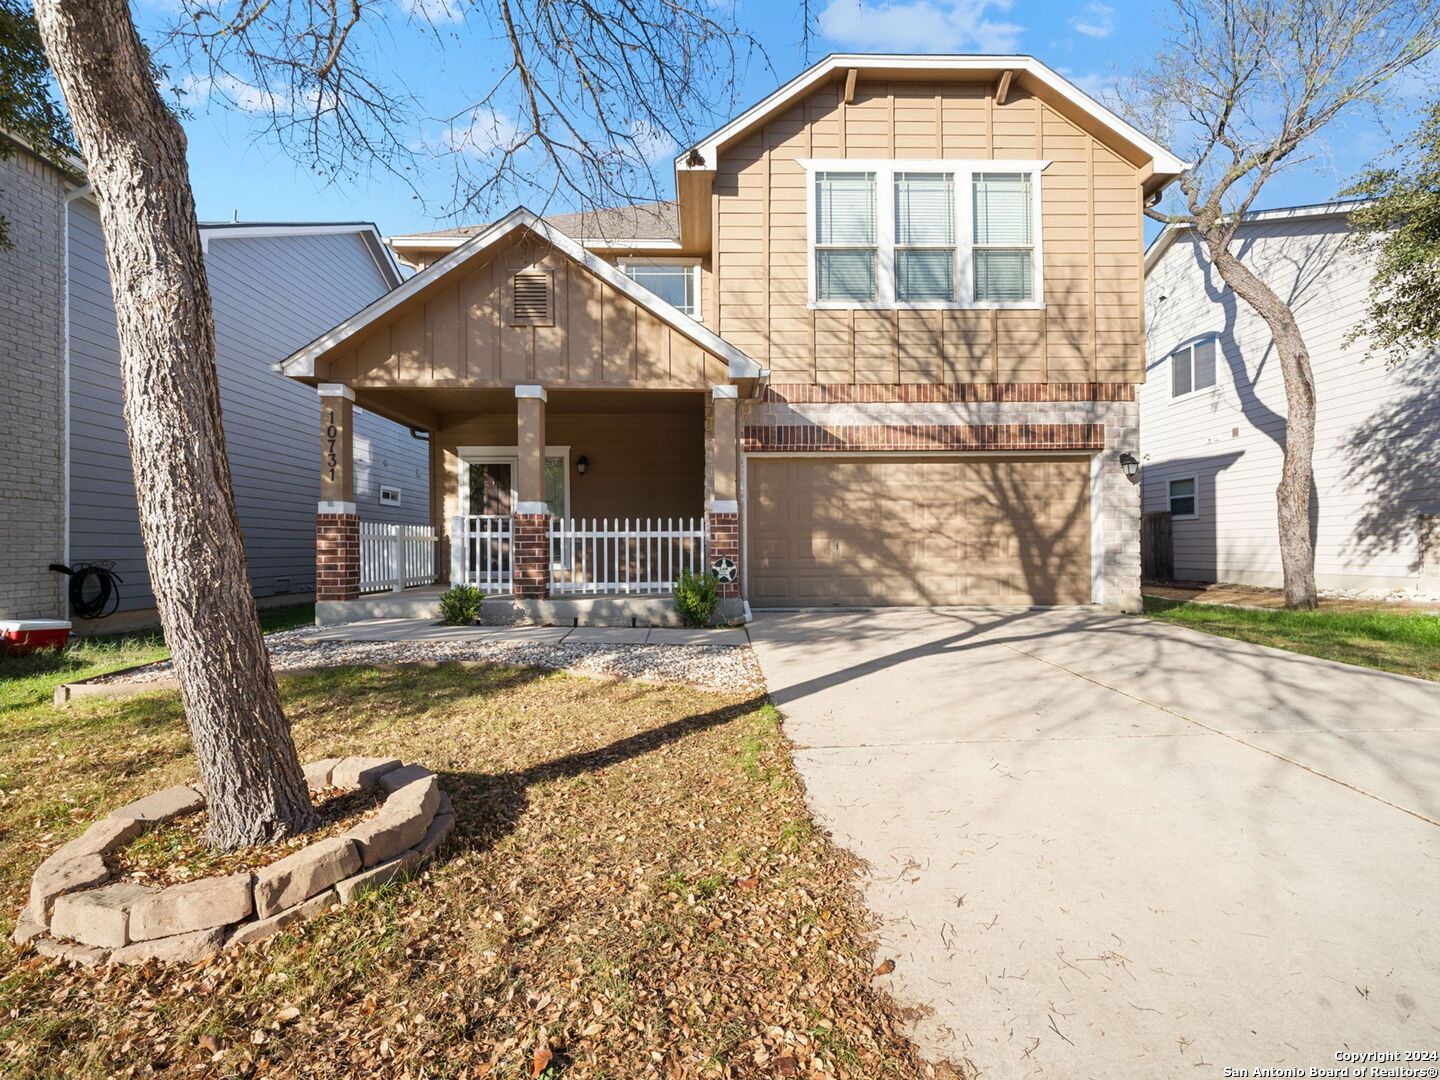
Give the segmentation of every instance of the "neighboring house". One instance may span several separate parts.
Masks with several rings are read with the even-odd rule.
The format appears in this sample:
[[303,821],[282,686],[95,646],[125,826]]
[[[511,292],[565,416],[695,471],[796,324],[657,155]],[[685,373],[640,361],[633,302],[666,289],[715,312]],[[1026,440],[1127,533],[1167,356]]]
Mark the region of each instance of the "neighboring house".
[[381,609],[357,599],[359,519],[347,457],[346,416],[355,405],[431,431],[434,522],[446,535],[451,577],[509,597],[489,608],[496,617],[621,620],[658,617],[667,601],[587,600],[595,594],[667,592],[702,542],[731,617],[750,607],[1099,603],[1127,610],[1139,606],[1138,495],[1119,459],[1138,450],[1136,387],[1144,378],[1141,207],[1183,169],[1183,163],[1032,57],[840,55],[825,59],[675,159],[676,201],[543,220],[521,208],[492,225],[389,240],[420,273],[285,362],[284,372],[319,389],[340,438],[322,482],[320,619],[358,618]]
[[[1440,352],[1388,366],[1383,358],[1365,360],[1366,342],[1344,340],[1365,312],[1372,271],[1366,256],[1347,245],[1347,205],[1330,204],[1248,213],[1239,227],[1233,249],[1245,264],[1291,305],[1311,356],[1318,402],[1312,499],[1317,584],[1331,590],[1410,589],[1440,595]],[[1283,454],[1286,402],[1278,357],[1265,323],[1224,285],[1192,231],[1167,228],[1147,253],[1148,377],[1140,392],[1144,510],[1171,513],[1174,578],[1279,587],[1282,581],[1275,498]]]
[[[0,548],[0,617],[67,617],[66,579],[48,569],[50,563],[110,562],[122,581],[117,614],[76,628],[95,631],[156,621],[140,533],[122,408],[114,309],[96,208],[78,172],[65,174],[26,152],[0,164],[0,204],[15,229],[15,250],[0,254],[6,292],[14,298],[0,314],[0,344],[13,389],[0,407],[0,428],[11,451],[3,484],[3,544]],[[400,283],[401,276],[372,224],[282,224],[202,224],[201,232],[215,313],[222,411],[235,492],[254,590],[261,603],[304,600],[314,591],[315,420],[319,407],[314,393],[277,374],[275,364],[290,352]],[[357,418],[357,498],[371,518],[395,522],[428,521],[428,448],[406,428],[374,415]],[[400,499],[381,503],[382,486]]]

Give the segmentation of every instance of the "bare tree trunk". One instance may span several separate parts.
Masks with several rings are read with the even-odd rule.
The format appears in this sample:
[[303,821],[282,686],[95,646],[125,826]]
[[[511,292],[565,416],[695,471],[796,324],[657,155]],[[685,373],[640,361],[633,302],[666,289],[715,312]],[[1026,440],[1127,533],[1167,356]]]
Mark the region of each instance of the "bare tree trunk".
[[132,24],[126,0],[36,0],[35,10],[48,56],[65,98],[99,206],[117,318],[124,402],[142,532],[154,594],[170,648],[210,809],[210,842],[225,847],[256,843],[303,831],[315,823],[307,788],[273,677],[251,594],[221,423],[216,367],[213,316],[180,125],[152,84],[149,56]]
[[1279,356],[1287,403],[1284,452],[1281,479],[1276,490],[1278,524],[1286,607],[1310,610],[1318,605],[1314,566],[1315,559],[1310,525],[1316,407],[1316,395],[1309,353],[1289,306],[1234,256],[1218,238],[1205,237],[1211,258],[1225,283],[1266,321]]

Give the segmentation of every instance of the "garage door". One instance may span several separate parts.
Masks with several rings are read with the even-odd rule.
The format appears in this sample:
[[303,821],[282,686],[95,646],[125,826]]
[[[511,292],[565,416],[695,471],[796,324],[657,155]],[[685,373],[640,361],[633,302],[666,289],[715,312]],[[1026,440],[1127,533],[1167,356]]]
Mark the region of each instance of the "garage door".
[[1088,603],[1091,599],[1090,561],[1089,460],[1016,458],[846,458],[750,457],[747,468],[750,602],[755,607]]

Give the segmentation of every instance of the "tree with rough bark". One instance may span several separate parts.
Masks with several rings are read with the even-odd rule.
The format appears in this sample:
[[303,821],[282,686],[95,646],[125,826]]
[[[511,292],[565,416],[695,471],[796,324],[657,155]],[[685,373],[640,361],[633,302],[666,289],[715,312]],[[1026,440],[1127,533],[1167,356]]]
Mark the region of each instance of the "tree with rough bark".
[[[49,67],[32,10],[26,0],[0,0],[0,161],[14,155],[11,138],[25,143],[43,157],[67,167],[75,149],[67,117],[51,93]],[[0,252],[12,248],[6,218],[0,213]]]
[[[216,4],[182,0],[173,28],[162,43],[190,74],[177,87],[245,100],[248,111],[268,115],[268,133],[328,176],[374,164],[408,176],[423,156],[456,161],[456,210],[481,206],[518,187],[565,193],[582,206],[629,198],[652,172],[656,147],[677,146],[698,118],[685,104],[706,88],[729,83],[740,45],[754,42],[704,7],[663,0],[422,0],[383,8],[372,0],[229,0]],[[148,566],[207,797],[211,844],[230,848],[294,835],[313,826],[315,815],[256,617],[225,449],[216,373],[214,323],[181,125],[156,86],[157,69],[124,0],[35,0],[36,20],[98,203],[116,309],[125,414]],[[441,39],[468,27],[505,43],[488,85],[431,142],[416,100],[384,70],[383,38],[401,17]]]
[[1242,262],[1232,247],[1241,219],[1276,174],[1314,156],[1327,125],[1361,106],[1396,109],[1384,96],[1387,84],[1427,58],[1440,42],[1440,7],[1431,0],[1174,0],[1174,21],[1152,65],[1136,77],[1121,107],[1192,163],[1167,202],[1145,208],[1150,217],[1172,227],[1193,229],[1223,283],[1260,316],[1271,332],[1281,369],[1287,406],[1281,477],[1276,489],[1277,521],[1287,607],[1312,609],[1317,603],[1311,526],[1316,395],[1308,350],[1289,303]]
[[1374,260],[1375,270],[1365,316],[1348,335],[1347,342],[1365,338],[1368,358],[1380,354],[1397,363],[1440,346],[1440,101],[1427,108],[1424,119],[1405,142],[1400,162],[1392,167],[1366,170],[1343,194],[1367,200],[1350,215],[1351,243]]

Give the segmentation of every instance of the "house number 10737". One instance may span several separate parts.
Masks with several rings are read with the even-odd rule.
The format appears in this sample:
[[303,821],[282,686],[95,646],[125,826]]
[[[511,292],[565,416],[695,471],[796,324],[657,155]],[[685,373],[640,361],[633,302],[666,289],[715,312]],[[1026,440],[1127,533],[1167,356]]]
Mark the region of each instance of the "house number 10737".
[[335,422],[335,409],[328,409],[327,425],[325,429],[325,433],[328,474],[328,479],[333,482],[336,478],[338,463],[337,443],[338,439],[338,427]]

